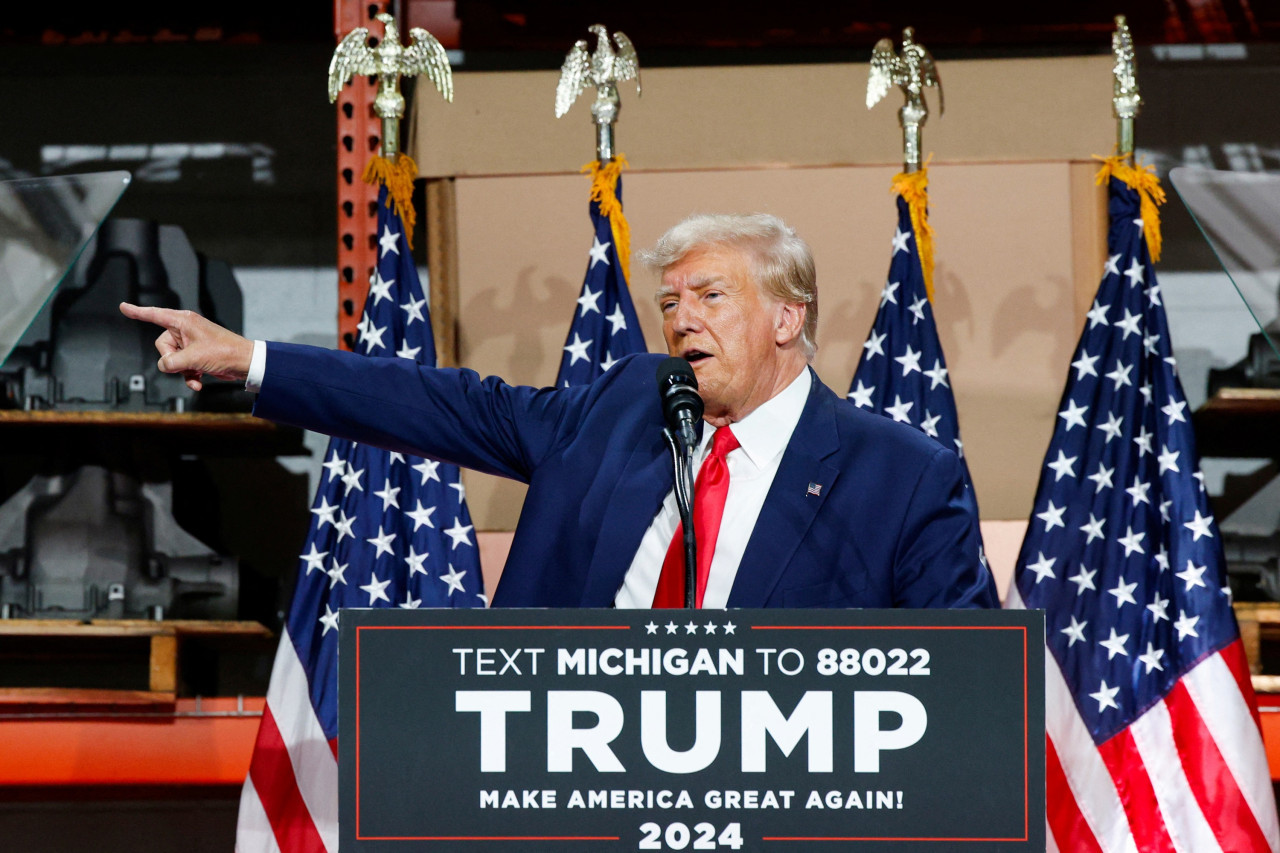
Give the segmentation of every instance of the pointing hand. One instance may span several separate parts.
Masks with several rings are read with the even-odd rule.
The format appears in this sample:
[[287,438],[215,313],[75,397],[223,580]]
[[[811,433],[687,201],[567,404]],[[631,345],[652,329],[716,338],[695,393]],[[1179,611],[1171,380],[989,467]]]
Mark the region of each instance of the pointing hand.
[[206,374],[217,378],[242,381],[247,377],[252,357],[253,343],[192,311],[140,306],[122,302],[119,309],[126,317],[152,323],[165,329],[154,343],[160,355],[158,366],[163,373],[182,373],[187,385],[196,392],[202,389],[202,377]]

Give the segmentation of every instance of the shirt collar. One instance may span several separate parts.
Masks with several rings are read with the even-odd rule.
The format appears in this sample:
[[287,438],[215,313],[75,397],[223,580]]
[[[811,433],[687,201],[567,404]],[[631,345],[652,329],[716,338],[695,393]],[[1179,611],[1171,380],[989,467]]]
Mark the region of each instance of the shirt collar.
[[[802,414],[812,386],[812,374],[808,366],[781,392],[761,405],[741,420],[731,425],[734,435],[748,458],[755,467],[762,468],[783,452]],[[716,430],[704,430],[700,451],[706,453]]]

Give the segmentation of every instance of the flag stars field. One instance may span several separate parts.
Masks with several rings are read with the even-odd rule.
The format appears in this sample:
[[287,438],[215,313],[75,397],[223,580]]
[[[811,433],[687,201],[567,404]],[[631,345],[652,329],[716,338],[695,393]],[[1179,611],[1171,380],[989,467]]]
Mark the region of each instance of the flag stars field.
[[[951,379],[937,331],[935,309],[926,285],[926,273],[921,261],[921,237],[914,232],[913,216],[925,216],[927,172],[923,171],[895,178],[897,217],[887,275],[880,296],[878,310],[865,340],[846,396],[850,404],[861,410],[878,414],[914,428],[958,456],[965,485],[964,500],[977,517],[977,498],[964,454]],[[914,213],[904,194],[913,197],[918,205]],[[978,553],[984,553],[979,540]]]
[[[588,384],[611,369],[619,360],[629,355],[647,351],[626,280],[627,259],[618,257],[619,246],[625,246],[625,238],[614,233],[625,234],[628,228],[621,210],[621,170],[626,158],[620,158],[609,164],[592,166],[592,187],[594,200],[589,203],[592,239],[581,288],[567,333],[554,386],[564,388]],[[614,214],[605,216],[604,208],[615,210]]]
[[[328,778],[336,792],[337,768],[326,742],[337,738],[337,649],[342,607],[482,606],[482,577],[475,548],[461,548],[451,555],[448,536],[431,522],[438,503],[448,499],[455,528],[471,531],[467,506],[453,499],[442,480],[457,480],[456,469],[442,463],[335,438],[329,441],[311,509],[311,522],[298,562],[297,581],[267,697],[269,716],[276,725],[260,737],[250,769],[252,782],[295,781],[291,759],[300,747],[307,758],[306,786]],[[395,355],[428,367],[435,362],[426,298],[394,207],[387,207],[384,189],[378,205],[379,258],[360,320],[358,352],[375,356]],[[332,803],[307,802],[298,819],[323,819],[326,807],[336,822],[336,794]],[[252,779],[256,767],[273,766],[269,776]],[[415,367],[396,360],[395,369],[413,371]],[[305,746],[289,740],[306,731]],[[439,581],[447,567],[452,583]],[[452,566],[438,558],[450,555]]]
[[[1070,362],[1008,602],[1046,611],[1047,736],[1058,782],[1050,784],[1048,824],[1057,850],[1182,849],[1280,850],[1280,832],[1260,735],[1249,708],[1248,674],[1230,601],[1221,546],[1198,467],[1188,407],[1177,373],[1163,303],[1139,214],[1142,193],[1158,194],[1158,184],[1116,158],[1107,161],[1112,219],[1105,269]],[[1068,565],[1061,581],[1051,573]]]

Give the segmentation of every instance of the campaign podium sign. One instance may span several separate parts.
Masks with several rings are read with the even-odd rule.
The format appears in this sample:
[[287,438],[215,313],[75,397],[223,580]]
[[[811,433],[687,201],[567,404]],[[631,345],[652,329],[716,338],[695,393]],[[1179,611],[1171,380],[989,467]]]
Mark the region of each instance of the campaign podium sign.
[[513,851],[624,851],[653,850],[832,851],[855,844],[859,851],[1044,851],[1044,763],[1043,614],[1033,611],[864,610],[369,610],[343,610],[340,641],[340,842],[342,851]]

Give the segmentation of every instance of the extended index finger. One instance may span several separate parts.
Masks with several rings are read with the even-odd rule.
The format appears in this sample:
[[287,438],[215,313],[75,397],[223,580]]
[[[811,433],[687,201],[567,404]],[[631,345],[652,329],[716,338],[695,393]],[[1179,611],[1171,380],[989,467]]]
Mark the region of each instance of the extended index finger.
[[169,329],[175,329],[178,324],[179,311],[172,309],[150,306],[140,306],[125,302],[119,304],[120,312],[131,319],[147,322]]

